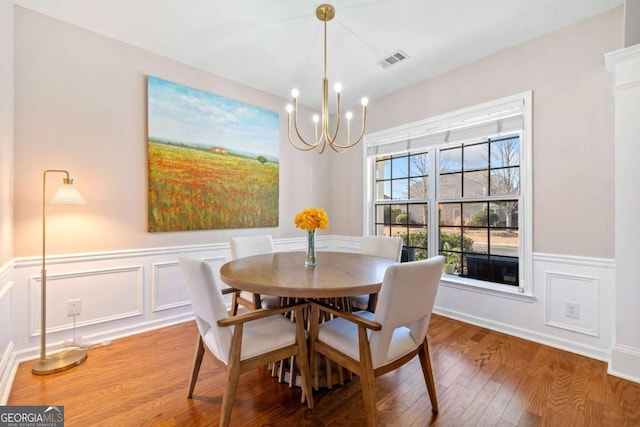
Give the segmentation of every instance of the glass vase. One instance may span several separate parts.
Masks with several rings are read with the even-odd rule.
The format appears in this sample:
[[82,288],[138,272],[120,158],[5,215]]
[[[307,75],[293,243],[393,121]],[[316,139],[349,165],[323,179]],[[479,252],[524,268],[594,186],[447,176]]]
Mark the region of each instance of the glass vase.
[[305,262],[305,266],[314,266],[317,264],[316,253],[315,242],[315,238],[316,230],[311,230],[313,231],[308,231],[308,242],[306,255]]

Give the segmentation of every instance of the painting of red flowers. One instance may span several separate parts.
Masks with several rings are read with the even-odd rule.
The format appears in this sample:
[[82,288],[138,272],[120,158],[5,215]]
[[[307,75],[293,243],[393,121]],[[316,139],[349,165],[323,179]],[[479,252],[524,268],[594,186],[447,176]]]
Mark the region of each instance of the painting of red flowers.
[[261,227],[277,227],[279,215],[279,117],[277,113],[150,76],[148,76],[148,231],[155,232]]

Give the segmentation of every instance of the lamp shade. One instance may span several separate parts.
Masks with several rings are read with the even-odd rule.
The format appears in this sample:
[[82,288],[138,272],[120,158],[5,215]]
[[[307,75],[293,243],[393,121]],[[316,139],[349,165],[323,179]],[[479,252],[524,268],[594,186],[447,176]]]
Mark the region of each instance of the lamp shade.
[[59,188],[55,194],[51,202],[53,204],[85,204],[86,202],[75,187],[72,180],[68,180],[69,182],[65,181]]

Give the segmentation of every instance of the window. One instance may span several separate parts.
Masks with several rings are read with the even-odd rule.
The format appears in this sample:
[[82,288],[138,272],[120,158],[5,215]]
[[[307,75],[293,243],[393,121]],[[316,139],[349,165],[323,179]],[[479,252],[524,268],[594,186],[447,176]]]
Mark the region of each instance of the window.
[[403,261],[418,260],[441,254],[447,258],[446,280],[475,286],[496,285],[530,293],[526,279],[530,277],[531,242],[530,137],[531,96],[530,92],[366,136],[368,169],[371,183],[367,198],[367,232],[376,235],[400,236],[404,239]]
[[518,211],[520,191],[520,134],[488,139],[479,143],[465,144],[451,148],[440,149],[438,211],[439,253],[447,257],[447,263],[453,265],[453,273],[463,277],[510,285],[519,286],[519,234]]
[[429,156],[427,152],[418,152],[399,155],[381,156],[375,159],[375,235],[398,236],[404,239],[403,260],[427,259],[428,255],[427,232],[429,209],[428,197],[429,181]]

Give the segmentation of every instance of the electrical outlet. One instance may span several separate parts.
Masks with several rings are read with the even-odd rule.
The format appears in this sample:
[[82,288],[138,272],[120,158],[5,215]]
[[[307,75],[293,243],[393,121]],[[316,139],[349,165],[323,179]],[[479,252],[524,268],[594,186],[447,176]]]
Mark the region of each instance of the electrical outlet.
[[565,316],[568,317],[578,319],[580,318],[580,305],[577,303],[566,302],[565,309]]
[[81,301],[82,300],[78,299],[67,300],[67,316],[70,317],[74,316],[82,314],[81,313]]

